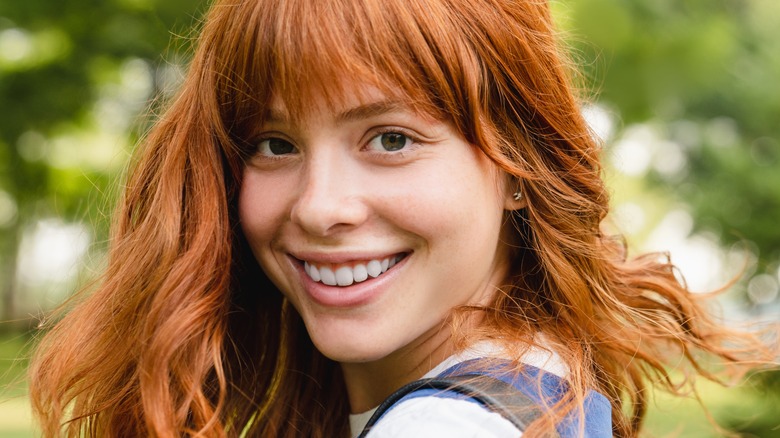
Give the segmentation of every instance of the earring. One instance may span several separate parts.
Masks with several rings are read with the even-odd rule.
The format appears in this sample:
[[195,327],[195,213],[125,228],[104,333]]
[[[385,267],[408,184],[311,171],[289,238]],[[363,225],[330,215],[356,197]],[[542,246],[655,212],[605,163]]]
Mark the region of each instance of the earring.
[[515,201],[517,201],[521,200],[523,196],[519,189],[517,190],[519,191],[514,192],[512,196]]

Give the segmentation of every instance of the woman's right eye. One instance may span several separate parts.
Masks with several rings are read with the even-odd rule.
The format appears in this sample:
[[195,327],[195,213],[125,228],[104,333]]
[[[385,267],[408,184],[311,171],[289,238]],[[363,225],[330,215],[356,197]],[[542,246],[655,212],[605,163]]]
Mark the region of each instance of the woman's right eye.
[[257,145],[257,153],[264,156],[273,157],[297,153],[297,148],[289,141],[279,138],[267,138],[260,141]]

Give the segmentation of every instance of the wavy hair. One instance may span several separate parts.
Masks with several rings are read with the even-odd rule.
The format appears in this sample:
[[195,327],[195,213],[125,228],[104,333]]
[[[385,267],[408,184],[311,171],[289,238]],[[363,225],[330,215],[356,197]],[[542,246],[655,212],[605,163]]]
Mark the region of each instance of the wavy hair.
[[[647,405],[645,387],[649,380],[677,393],[686,389],[671,380],[667,366],[685,362],[694,373],[712,377],[706,361],[738,365],[747,351],[764,360],[767,349],[753,338],[732,333],[713,322],[700,295],[691,295],[675,276],[675,269],[667,257],[651,254],[628,260],[621,240],[603,233],[601,226],[608,211],[608,195],[601,178],[598,145],[582,117],[569,65],[559,46],[546,0],[219,0],[210,8],[181,92],[146,137],[130,170],[113,227],[108,267],[97,289],[83,295],[42,339],[31,370],[31,399],[45,436],[214,436],[335,437],[348,435],[346,392],[338,364],[324,357],[313,346],[298,315],[265,276],[252,255],[239,226],[236,208],[246,151],[243,140],[266,113],[272,93],[282,99],[293,116],[306,112],[313,93],[323,93],[327,101],[336,105],[356,77],[424,112],[451,121],[462,135],[521,185],[528,207],[507,215],[506,231],[513,248],[510,274],[492,306],[482,308],[484,324],[474,333],[460,333],[461,339],[482,336],[532,344],[534,333],[541,333],[568,366],[572,396],[567,409],[580,409],[588,388],[602,392],[612,403],[613,433],[621,438],[638,434]],[[550,422],[541,421],[526,433],[531,436],[544,433]]]

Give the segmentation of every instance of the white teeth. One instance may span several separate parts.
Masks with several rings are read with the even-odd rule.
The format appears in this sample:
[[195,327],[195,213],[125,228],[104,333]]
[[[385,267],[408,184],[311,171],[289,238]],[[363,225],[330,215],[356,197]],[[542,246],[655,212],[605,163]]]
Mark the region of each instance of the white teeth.
[[313,281],[318,282],[322,279],[321,278],[319,271],[315,266],[311,265],[307,262],[305,262],[304,267],[307,273],[312,279]]
[[367,265],[367,270],[368,274],[372,277],[377,277],[382,273],[381,264],[378,260],[371,260]]
[[366,263],[358,263],[354,267],[346,266],[337,267],[334,272],[333,268],[324,266],[319,267],[304,261],[304,269],[307,275],[315,282],[321,282],[329,286],[347,286],[365,281],[369,278],[375,278],[382,274],[395,265],[403,256],[394,256],[380,260],[371,260]]
[[320,267],[319,271],[321,278],[321,282],[325,284],[330,286],[334,286],[337,284],[335,274],[332,270],[326,267]]
[[366,266],[363,264],[357,264],[353,269],[353,278],[355,282],[360,282],[365,281],[368,277],[368,272]]
[[342,267],[337,269],[335,273],[336,281],[339,286],[350,286],[353,282],[353,272],[351,268],[347,267]]

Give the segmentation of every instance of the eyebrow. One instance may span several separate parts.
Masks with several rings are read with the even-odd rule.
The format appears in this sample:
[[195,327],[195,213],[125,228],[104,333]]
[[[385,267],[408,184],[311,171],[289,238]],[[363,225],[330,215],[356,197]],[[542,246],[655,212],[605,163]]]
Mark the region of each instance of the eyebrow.
[[[362,120],[393,112],[399,111],[408,107],[402,102],[397,100],[383,100],[357,106],[352,108],[347,109],[337,114],[335,120],[340,123]],[[269,123],[284,123],[289,121],[289,117],[287,113],[276,108],[268,108],[265,120]]]
[[361,120],[401,110],[406,107],[402,102],[395,100],[385,100],[357,106],[346,110],[338,114],[336,118],[337,122],[345,122]]

